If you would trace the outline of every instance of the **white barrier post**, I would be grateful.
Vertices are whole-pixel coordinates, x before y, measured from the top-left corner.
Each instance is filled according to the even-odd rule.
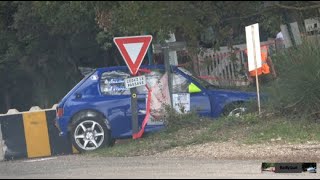
[[[0,122],[0,161],[4,160],[4,146],[2,137],[1,124]]]

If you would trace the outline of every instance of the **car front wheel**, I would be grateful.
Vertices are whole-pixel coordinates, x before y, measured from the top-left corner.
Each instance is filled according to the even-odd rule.
[[[223,115],[226,116],[239,117],[247,113],[248,113],[248,108],[243,105],[245,104],[241,103],[237,103],[229,105],[224,109]]]
[[[97,117],[88,117],[80,120],[75,123],[72,128],[71,136],[72,142],[75,147],[78,151],[83,152],[95,150],[104,146],[111,143],[110,142],[111,140],[109,131],[104,123],[100,121]]]

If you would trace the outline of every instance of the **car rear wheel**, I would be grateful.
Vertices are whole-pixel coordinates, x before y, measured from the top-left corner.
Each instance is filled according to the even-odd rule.
[[[81,152],[92,151],[111,144],[110,132],[107,128],[105,124],[97,117],[85,117],[75,122],[73,126],[72,125],[71,136],[72,142],[76,149]]]

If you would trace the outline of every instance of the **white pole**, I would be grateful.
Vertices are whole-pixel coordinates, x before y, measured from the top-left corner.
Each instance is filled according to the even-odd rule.
[[[4,150],[4,146],[2,137],[1,124],[0,122],[0,161],[4,160],[4,152],[5,154]]]
[[[170,51],[169,49],[169,59],[170,65],[178,65],[177,52],[178,51]],[[164,40],[168,43],[173,42],[176,42],[175,34],[173,33],[168,34],[170,35],[170,37],[168,40]]]
[[[258,107],[258,111],[259,115],[261,114],[260,101],[259,87],[259,83],[257,69],[257,64],[256,55],[257,57],[255,49],[254,29],[254,26],[251,26],[252,30],[253,46],[254,58],[256,77],[255,75],[256,79],[256,83],[257,93]]]

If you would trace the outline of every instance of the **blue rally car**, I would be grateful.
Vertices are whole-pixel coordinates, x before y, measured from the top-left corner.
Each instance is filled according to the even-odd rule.
[[[59,103],[57,107],[57,112],[56,125],[59,129],[61,135],[70,136],[73,145],[81,152],[94,150],[104,146],[110,146],[114,143],[116,139],[128,138],[132,137],[132,127],[131,96],[130,89],[126,89],[123,80],[131,76],[127,66],[119,66],[117,67],[99,68],[90,73],[77,84]],[[238,115],[246,110],[244,103],[256,98],[256,93],[235,91],[221,89],[205,81],[194,76],[188,71],[182,67],[172,66],[173,88],[172,90],[173,94],[187,94],[189,103],[190,110],[195,111],[202,116],[207,116],[215,118],[224,115]],[[137,93],[138,105],[138,119],[140,128],[146,113],[146,99],[147,91],[144,86],[140,86]],[[149,73],[141,73],[146,76],[147,81],[157,82],[165,72],[164,66],[142,66],[139,68],[148,69]],[[145,132],[149,132],[156,131],[164,127],[164,123],[153,123],[150,120],[145,128]]]

